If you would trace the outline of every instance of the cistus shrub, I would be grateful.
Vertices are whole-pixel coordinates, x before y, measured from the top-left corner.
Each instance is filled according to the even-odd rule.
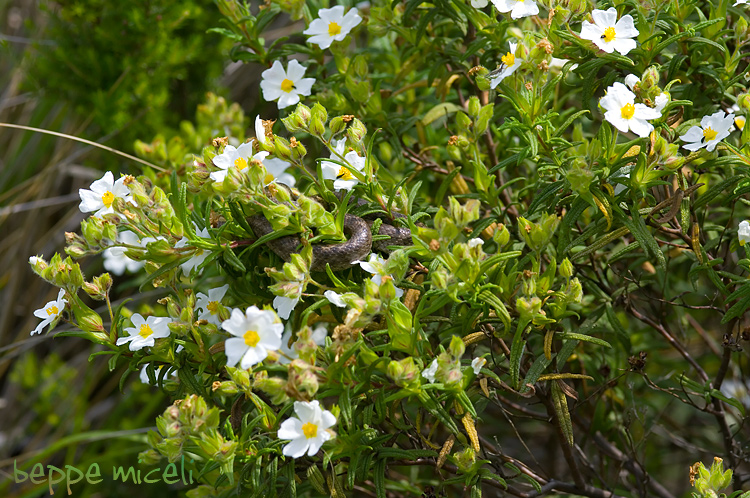
[[[63,291],[38,313],[51,327],[60,319],[78,328],[61,334],[84,337],[101,346],[112,367],[124,365],[160,386],[168,382],[173,402],[158,419],[140,459],[146,465],[184,461],[198,481],[187,496],[505,496],[670,497],[688,494],[691,482],[702,497],[733,485],[736,496],[748,486],[747,361],[750,256],[747,252],[750,148],[747,143],[747,5],[722,2],[439,0],[330,5],[309,1],[273,1],[258,6],[219,0],[223,21],[212,33],[235,44],[228,55],[260,72],[259,101],[248,132],[232,130],[194,144],[196,126],[170,151],[165,137],[137,149],[153,165],[134,177],[111,172],[81,191],[81,212],[90,213],[78,233],[67,233],[67,256],[31,257],[33,272]],[[119,275],[84,276],[76,260],[104,253],[113,274],[134,271],[139,287],[131,302],[112,302]],[[214,101],[216,122],[242,114]],[[692,464],[716,455],[724,460],[711,471]],[[88,298],[102,302],[103,313],[96,312]]]

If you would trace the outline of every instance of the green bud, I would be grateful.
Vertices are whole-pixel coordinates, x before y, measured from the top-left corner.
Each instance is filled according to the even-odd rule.
[[[448,351],[452,357],[456,360],[460,359],[463,355],[465,351],[465,345],[463,341],[459,336],[452,336]]]
[[[467,103],[467,108],[469,116],[473,118],[477,118],[480,112],[481,108],[481,104],[479,98],[475,96],[471,96]]]
[[[450,144],[446,146],[446,149],[448,153],[452,160],[459,161],[462,159],[462,154],[461,150],[458,146]]]
[[[345,130],[347,125],[342,116],[338,116],[333,118],[332,118],[329,124],[329,128],[333,135],[339,134]]]
[[[391,301],[396,298],[396,288],[393,279],[390,275],[384,275],[381,279],[379,290],[380,299],[387,303]]]
[[[740,16],[736,23],[734,27],[734,31],[738,40],[743,40],[747,37],[748,29],[748,23],[744,17]]]
[[[232,396],[239,392],[238,386],[232,381],[215,381],[212,386],[212,391],[217,393],[221,395]]]
[[[355,144],[359,144],[365,137],[367,133],[367,130],[364,124],[358,119],[354,118],[351,122],[349,127],[346,133],[351,142]]]
[[[274,136],[274,155],[279,158],[288,161],[292,160],[292,154],[289,142],[282,137]]]
[[[319,385],[317,375],[312,366],[300,359],[295,359],[289,365],[287,387],[287,393],[296,398],[313,398],[319,389]]]
[[[322,137],[325,132],[325,124],[327,120],[327,112],[325,108],[321,105],[316,102],[311,111],[311,117],[309,127],[309,132],[313,135],[318,137]]]
[[[31,256],[29,259],[29,263],[31,266],[34,273],[40,276],[42,275],[42,272],[48,268],[48,264],[42,257],[36,256]]]
[[[144,465],[156,465],[161,461],[162,457],[157,451],[153,449],[149,449],[139,453],[138,456],[138,462]]]
[[[559,275],[563,277],[569,278],[573,275],[574,269],[573,265],[566,257],[560,264],[558,268]]]
[[[538,314],[542,306],[542,300],[536,296],[534,296],[529,299],[523,297],[519,297],[516,302],[516,309],[522,320],[526,322],[530,321]]]
[[[397,386],[405,388],[419,384],[419,379],[420,371],[414,361],[413,357],[409,356],[399,361],[391,361],[387,368],[387,376],[392,379]]]
[[[443,290],[447,289],[449,281],[452,280],[446,268],[440,266],[437,270],[430,272],[431,283],[438,289]]]
[[[274,404],[281,404],[285,402],[289,399],[285,390],[287,382],[283,379],[276,377],[268,378],[268,371],[261,371],[257,373],[256,372],[253,383],[253,388],[258,389],[268,395]]]
[[[226,370],[230,378],[235,384],[241,390],[246,393],[250,392],[251,387],[250,378],[249,379],[250,372],[247,370],[234,367],[228,367],[227,365]]]
[[[505,246],[509,242],[510,238],[510,233],[507,228],[504,224],[499,224],[495,229],[493,233],[493,240],[501,247]]]
[[[476,456],[474,451],[471,446],[467,446],[465,450],[454,455],[457,466],[461,473],[468,473],[472,468],[476,460]]]
[[[462,229],[478,219],[479,219],[479,210],[481,203],[475,199],[468,199],[464,205],[461,205],[455,197],[449,197],[449,207],[451,216],[457,226]]]
[[[644,92],[648,93],[648,91],[657,86],[659,81],[659,70],[657,66],[649,66],[643,74],[641,78],[641,83],[640,85]]]
[[[456,114],[456,120],[457,128],[461,134],[467,132],[471,128],[472,124],[472,120],[462,111],[458,111]]]
[[[108,294],[112,284],[112,279],[109,273],[105,273],[97,277],[94,277],[93,282],[84,282],[82,286],[83,290],[91,297],[96,300],[104,300]]]
[[[478,116],[475,120],[475,134],[480,135],[488,129],[490,120],[491,120],[494,114],[494,104],[487,104],[481,108],[480,112]]]
[[[593,181],[596,175],[588,166],[584,160],[580,158],[575,158],[566,173],[566,178],[570,184],[573,191],[580,195],[586,195],[589,191],[590,185]]]
[[[737,104],[740,108],[742,111],[746,112],[750,111],[750,94],[746,93],[744,94],[740,94],[737,99]]]

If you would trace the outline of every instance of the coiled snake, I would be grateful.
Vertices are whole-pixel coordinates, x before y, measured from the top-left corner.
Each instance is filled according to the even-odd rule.
[[[388,246],[407,246],[413,244],[411,232],[408,228],[397,227],[390,224],[390,220],[383,214],[371,214],[364,217],[357,216],[347,213],[344,220],[344,233],[347,237],[347,241],[339,244],[319,244],[313,245],[313,258],[311,271],[325,271],[327,263],[333,271],[344,270],[353,266],[354,261],[365,260],[373,249],[383,252],[388,252]],[[301,242],[299,237],[291,235],[267,241],[265,245],[286,262],[291,261],[291,255],[297,252]],[[275,231],[270,222],[260,213],[247,218],[248,223],[257,237],[262,237]],[[379,235],[386,235],[390,238],[372,242],[372,225],[377,218],[383,220],[378,232]],[[394,213],[394,218],[405,218],[404,214]],[[360,199],[356,204],[363,205],[367,203]]]

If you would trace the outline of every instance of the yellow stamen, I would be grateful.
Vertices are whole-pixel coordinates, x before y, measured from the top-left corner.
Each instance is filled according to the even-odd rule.
[[[258,333],[254,330],[247,330],[243,337],[246,345],[250,347],[255,347],[258,343],[260,341],[260,337]]]
[[[45,310],[49,316],[54,315],[60,314],[59,313],[58,307],[53,305],[45,309]]]
[[[633,118],[635,111],[634,105],[630,103],[629,103],[622,107],[621,112],[621,117],[628,120]]]
[[[614,27],[609,27],[604,30],[604,34],[600,37],[603,39],[607,42],[612,42],[616,35]]]
[[[312,438],[316,437],[317,433],[317,425],[309,422],[306,423],[302,425],[302,431],[306,438]]]
[[[329,23],[328,32],[329,36],[333,37],[341,33],[341,28],[342,27],[335,22],[331,22]]]
[[[217,301],[210,301],[207,306],[207,310],[213,315],[217,314],[219,310],[219,302]]]
[[[239,157],[241,158],[237,158],[234,162],[235,166],[240,170],[244,169],[248,166],[247,161],[245,158]]]
[[[289,93],[290,92],[294,89],[294,83],[293,81],[288,79],[284,79],[281,84],[281,89],[285,92]]]
[[[513,65],[515,62],[515,55],[509,52],[506,55],[501,57],[501,60],[504,65],[509,67]]]
[[[703,136],[706,141],[710,141],[714,139],[715,139],[718,134],[717,132],[710,127],[709,127],[703,130]]]
[[[150,326],[146,324],[142,324],[140,328],[139,334],[142,338],[146,339],[154,333]]]
[[[102,196],[102,201],[104,205],[106,208],[110,208],[115,198],[114,194],[110,191],[106,191]]]
[[[337,179],[350,180],[354,179],[354,177],[351,172],[351,171],[346,168],[342,166],[339,171],[337,177]]]
[[[272,174],[268,173],[267,173],[264,179],[264,183],[267,184],[268,184],[274,181],[275,179],[275,178]]]

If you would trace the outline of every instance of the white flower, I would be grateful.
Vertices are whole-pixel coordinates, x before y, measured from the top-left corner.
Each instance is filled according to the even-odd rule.
[[[198,318],[207,320],[210,323],[220,326],[221,324],[219,317],[220,303],[229,288],[228,284],[223,286],[211,289],[209,289],[207,295],[201,292],[197,293],[196,308],[200,308],[202,311]]]
[[[351,9],[344,16],[344,7],[339,5],[328,9],[319,9],[319,18],[312,21],[307,29],[302,33],[310,36],[307,42],[319,45],[321,49],[326,49],[335,41],[340,41],[344,40],[350,31],[362,21],[356,8]]]
[[[295,60],[290,60],[286,72],[279,61],[275,61],[270,69],[265,70],[261,75],[263,79],[260,84],[263,94],[264,99],[270,102],[278,99],[278,108],[281,109],[297,104],[300,100],[300,95],[307,96],[311,95],[311,88],[315,81],[315,78],[303,78],[306,68]]]
[[[670,98],[669,94],[663,92],[657,96],[654,100],[654,105],[653,109],[657,111],[661,114],[666,106],[670,102]]]
[[[255,120],[254,128],[255,128],[256,139],[263,145],[270,145],[269,143],[267,134],[270,130],[270,124],[274,121],[268,121],[262,120],[258,114]],[[269,124],[268,131],[266,127],[267,122]]]
[[[746,120],[747,119],[743,116],[735,116],[734,119],[734,123],[737,127],[739,130],[743,130]],[[735,103],[730,109],[728,112],[731,113],[739,112],[740,110],[739,106]]]
[[[112,172],[107,171],[102,178],[92,183],[89,190],[85,189],[79,189],[79,194],[81,201],[79,208],[81,212],[94,212],[94,216],[101,216],[114,213],[113,203],[116,198],[121,198],[126,202],[130,202],[135,204],[128,188],[123,182],[126,177],[122,177],[115,181]]]
[[[438,367],[438,360],[434,359],[432,363],[431,363],[429,367],[422,371],[422,376],[429,380],[430,383],[436,383],[435,375],[437,371]]]
[[[333,186],[335,190],[351,190],[359,181],[347,168],[336,163],[328,161],[321,161],[321,169],[323,178],[329,180],[334,180]],[[366,158],[360,157],[356,151],[352,150],[344,154],[346,144],[344,139],[337,141],[333,148],[338,154],[332,152],[330,157],[341,162],[339,155],[344,156],[344,162],[361,173],[364,169],[366,164]]]
[[[296,306],[300,300],[300,298],[302,291],[301,284],[298,288],[300,293],[296,297],[276,296],[273,301],[272,305],[277,312],[279,317],[285,320],[289,318],[291,312]]]
[[[343,300],[341,295],[332,290],[328,290],[324,292],[324,297],[332,304],[338,307],[343,308],[347,306]]]
[[[295,185],[295,179],[291,174],[284,172],[292,164],[277,158],[264,159],[262,161],[266,169],[267,174],[264,181],[264,186],[274,182],[281,183],[291,187]]]
[[[195,249],[190,258],[180,265],[185,276],[189,276],[192,270],[198,268],[205,260],[209,256],[210,252],[201,248],[195,248]],[[193,225],[197,236],[206,239],[211,239],[207,228],[199,229],[195,224]],[[184,236],[175,244],[175,248],[188,247],[189,240]]]
[[[492,0],[492,2],[499,12],[504,13],[511,12],[511,19],[517,19],[539,14],[539,8],[534,0]]]
[[[30,265],[34,266],[38,263],[42,261],[43,261],[43,259],[37,256],[30,256],[28,261]]]
[[[724,110],[720,110],[709,116],[704,116],[701,120],[700,126],[694,126],[689,129],[686,134],[679,137],[682,141],[689,142],[682,146],[691,151],[696,151],[705,146],[709,152],[713,151],[718,143],[729,135],[733,128],[734,114],[725,115]]]
[[[492,89],[496,88],[499,83],[516,71],[521,64],[521,60],[515,57],[517,43],[509,42],[510,50],[503,56],[501,58],[502,65],[498,68],[490,73],[488,77],[490,80],[490,86]]]
[[[292,332],[291,328],[288,328],[282,337],[279,351],[284,354],[279,355],[278,362],[281,364],[287,364],[292,360],[298,358],[299,354],[297,350],[292,345],[290,348],[289,341],[291,338]],[[325,345],[325,338],[327,337],[328,331],[324,325],[320,325],[313,330],[311,338],[316,345],[321,346]]]
[[[631,74],[629,74],[625,77],[624,81],[627,86],[632,90],[634,89],[635,85],[639,83],[641,81],[640,78],[635,75]]]
[[[129,248],[121,247],[111,247],[103,251],[104,268],[108,271],[117,275],[123,275],[126,271],[133,273],[141,269],[146,264],[142,261],[135,261],[124,254]],[[118,232],[117,239],[117,243],[140,246],[141,242],[136,234],[130,231]]]
[[[616,49],[620,54],[625,55],[637,46],[636,41],[632,39],[640,34],[634,25],[633,18],[629,15],[625,15],[617,21],[617,12],[614,7],[610,7],[607,11],[597,10],[592,11],[593,24],[587,21],[583,21],[580,38],[592,41],[598,48],[608,53],[612,53]]]
[[[483,245],[484,241],[480,238],[472,238],[467,242],[468,248],[472,248]]]
[[[391,276],[386,272],[385,267],[386,260],[380,256],[374,253],[370,254],[370,255],[369,261],[366,262],[362,261],[355,261],[351,263],[355,264],[358,263],[362,269],[374,275],[371,279],[376,285],[380,286],[383,276]],[[397,287],[395,289],[395,294],[397,299],[401,297],[405,292],[401,289]]]
[[[225,351],[227,358],[227,366],[236,366],[239,362],[241,369],[248,369],[260,362],[268,356],[268,352],[279,349],[281,345],[281,338],[283,331],[283,325],[277,322],[275,312],[268,310],[261,310],[254,306],[249,306],[244,314],[240,309],[233,309],[230,318],[221,324],[222,328],[234,336],[225,341]]]
[[[480,373],[481,369],[487,362],[486,358],[479,357],[472,359],[471,366],[476,376]]]
[[[214,157],[213,162],[216,167],[220,168],[220,171],[215,171],[210,173],[210,178],[215,182],[219,183],[224,181],[230,167],[235,166],[240,172],[244,170],[255,161],[263,164],[266,169],[267,174],[264,180],[264,185],[267,185],[277,180],[289,186],[294,186],[295,180],[293,176],[284,172],[291,164],[278,158],[272,158],[268,159],[269,152],[261,151],[252,156],[252,143],[245,143],[236,148],[231,145],[227,145],[222,153],[218,156]],[[257,120],[256,122],[256,134],[257,132]]]
[[[604,118],[608,121],[620,131],[624,133],[631,130],[640,137],[647,137],[653,129],[653,125],[647,122],[647,120],[661,118],[661,113],[641,103],[634,104],[635,96],[626,86],[619,82],[615,82],[612,86],[607,89],[607,94],[600,100],[600,104],[606,111]]]
[[[214,165],[220,169],[220,171],[215,171],[210,173],[210,177],[213,181],[218,183],[223,182],[230,167],[234,166],[242,172],[254,158],[252,154],[252,143],[244,143],[237,147],[230,145],[226,145],[223,151],[220,155],[214,157],[212,161]]]
[[[168,326],[171,321],[168,317],[160,317],[150,316],[145,319],[140,314],[136,313],[131,316],[131,321],[134,326],[123,329],[130,335],[119,337],[116,342],[117,346],[130,342],[129,347],[130,351],[136,351],[148,346],[154,346],[156,338],[166,338],[171,334]]]
[[[323,443],[331,439],[332,435],[327,429],[336,424],[336,417],[329,411],[321,409],[317,400],[310,402],[294,402],[294,408],[296,416],[283,421],[278,432],[278,438],[292,440],[282,448],[283,455],[298,458],[306,453],[310,456],[314,456],[319,450]]]
[[[747,1],[749,0],[737,0],[733,6],[743,5],[747,4]]]
[[[739,225],[738,232],[739,245],[744,246],[745,243],[750,242],[750,221],[742,221]]]
[[[747,382],[742,380],[727,379],[722,383],[721,390],[722,394],[730,398],[734,398],[746,407],[750,407],[750,392]]]
[[[474,8],[481,9],[487,6],[488,2],[488,0],[471,0],[471,4]]]
[[[43,319],[31,333],[30,335],[41,334],[42,330],[48,325],[56,321],[64,309],[68,301],[62,297],[65,295],[64,289],[60,289],[56,300],[48,302],[44,307],[34,311],[34,316]]]

